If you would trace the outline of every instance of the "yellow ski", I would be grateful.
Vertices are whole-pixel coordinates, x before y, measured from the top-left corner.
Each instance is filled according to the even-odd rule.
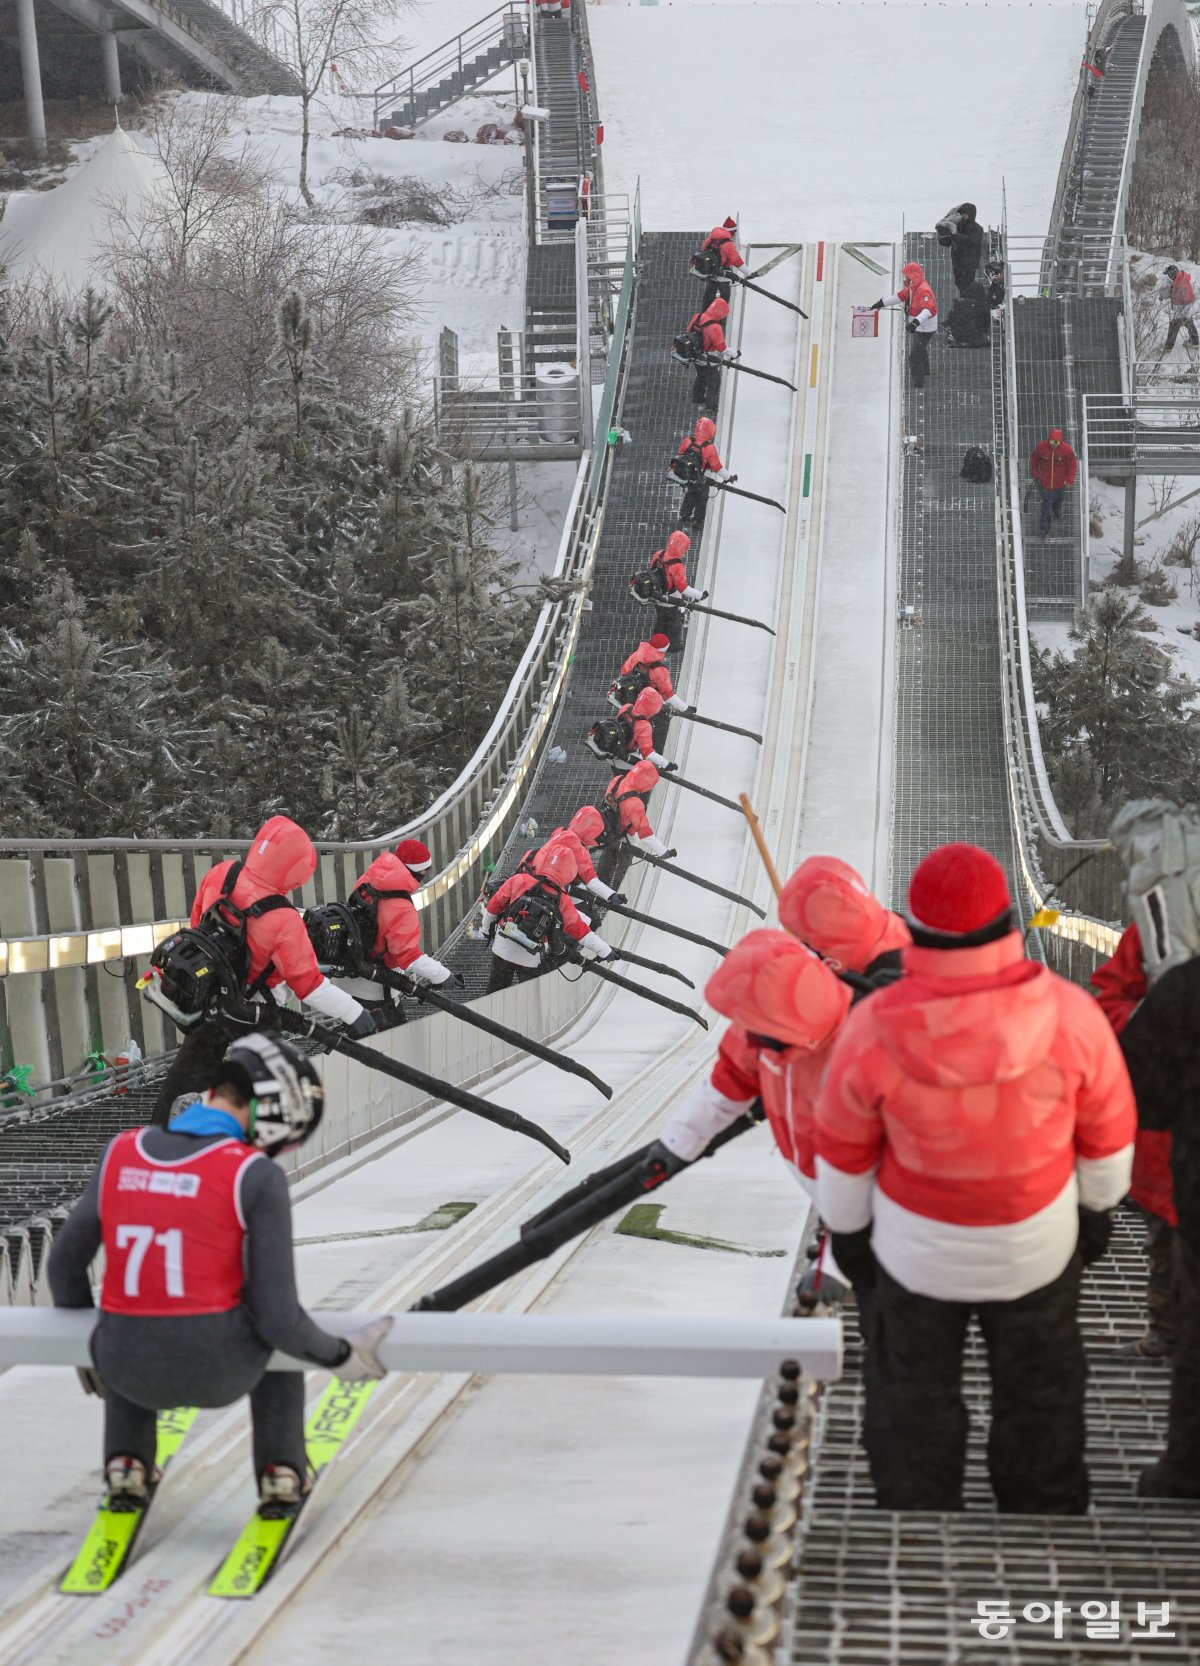
[[[209,1595],[227,1599],[245,1599],[255,1596],[271,1575],[312,1491],[312,1487],[295,1509],[281,1514],[254,1512],[207,1589]],[[349,1436],[376,1385],[374,1381],[347,1383],[335,1378],[323,1393],[305,1427],[306,1451],[315,1482]]]
[[[126,1566],[165,1470],[182,1443],[197,1415],[197,1408],[189,1407],[160,1412],[158,1419],[155,1463],[158,1474],[143,1505],[130,1507],[127,1502],[114,1507],[106,1494],[77,1554],[57,1588],[63,1593],[88,1596],[102,1594],[110,1588]]]

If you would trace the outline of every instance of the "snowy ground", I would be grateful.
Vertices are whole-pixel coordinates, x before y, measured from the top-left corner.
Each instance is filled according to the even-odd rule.
[[[907,5],[801,0],[728,0],[716,5],[690,0],[646,7],[631,0],[602,0],[588,9],[603,119],[607,189],[628,192],[642,178],[644,223],[651,229],[707,227],[732,211],[753,239],[821,237],[896,239],[902,225],[929,228],[954,202],[974,200],[984,225],[1000,223],[1002,185],[1007,187],[1009,223],[1015,232],[1043,233],[1047,224],[1085,35],[1086,9],[1077,3]]]

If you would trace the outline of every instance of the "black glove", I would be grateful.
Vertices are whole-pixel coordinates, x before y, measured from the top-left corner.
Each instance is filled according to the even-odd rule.
[[[628,901],[626,894],[617,891],[607,900],[618,905],[626,905]]]
[[[884,306],[884,302],[882,298],[871,304],[870,310],[878,311]]]
[[[377,1033],[377,1028],[374,1018],[368,1009],[364,1007],[356,1019],[346,1026],[346,1033],[350,1038],[359,1039],[367,1037]]]
[[[466,984],[465,977],[460,973],[456,971],[451,973],[451,978],[447,982],[451,983],[460,990],[465,988]]]
[[[690,1165],[687,1160],[680,1158],[660,1141],[655,1139],[646,1149],[645,1156],[646,1166],[661,1169],[663,1180],[668,1179]]]
[[[687,706],[686,710],[688,714],[695,714],[698,709],[695,704]]]
[[[1114,1226],[1114,1211],[1100,1211],[1078,1206],[1079,1234],[1078,1247],[1084,1267],[1088,1267],[1103,1257],[1108,1249]]]
[[[670,860],[676,858],[678,855],[678,850],[671,848],[666,851],[661,859],[664,860]]]
[[[660,766],[659,771],[660,775],[669,775],[677,771],[678,767],[677,762],[671,761]]]
[[[710,593],[706,588],[701,595],[701,601],[708,599]]]
[[[753,281],[758,275],[757,269],[742,273],[743,281]]]
[[[105,1388],[103,1382],[98,1373],[93,1367],[76,1368],[78,1378],[84,1393],[90,1396],[105,1397]]]
[[[911,319],[905,324],[906,332],[910,334],[916,333],[918,329],[918,323],[916,319]]]
[[[876,1282],[877,1264],[871,1245],[871,1225],[852,1233],[831,1232],[830,1236],[833,1255],[838,1266],[847,1276],[856,1290],[872,1288]]]

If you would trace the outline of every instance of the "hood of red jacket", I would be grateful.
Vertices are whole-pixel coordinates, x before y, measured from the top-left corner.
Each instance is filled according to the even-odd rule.
[[[829,1044],[850,1007],[851,993],[820,960],[787,932],[764,928],[750,931],[728,954],[706,984],[705,997],[715,1010],[743,1025],[749,1032],[767,1035],[788,1045],[812,1051]]]
[[[648,686],[640,691],[633,705],[632,711],[635,718],[642,718],[651,719],[659,714],[663,708],[662,698],[656,689]]]
[[[1049,1054],[1059,1025],[1060,1008],[1048,969],[1025,959],[1022,935],[1015,931],[996,941],[973,949],[936,950],[912,947],[903,951],[904,978],[870,999],[869,1008],[883,1046],[909,1078],[942,1088],[965,1088],[1012,1080],[1028,1073]]]
[[[691,540],[689,535],[680,529],[671,533],[667,541],[665,553],[669,558],[678,559],[685,557],[690,548]]]
[[[786,883],[778,900],[780,925],[818,953],[845,969],[862,972],[882,953],[909,946],[910,935],[903,921],[879,902],[853,867],[836,857],[816,856],[804,861]]]
[[[379,890],[403,890],[414,893],[420,889],[420,881],[402,861],[390,850],[381,853],[366,870],[360,883],[367,882]]]
[[[313,843],[301,827],[289,818],[279,815],[270,818],[259,830],[244,861],[242,878],[257,896],[288,893],[307,882],[316,870],[317,856]]]
[[[614,797],[618,796],[624,791],[639,793],[646,792],[656,787],[660,779],[659,773],[655,765],[648,760],[641,760],[629,770],[615,776],[608,786],[607,793]]]
[[[592,806],[584,806],[575,812],[568,825],[568,831],[576,836],[589,848],[598,842],[604,830],[604,821],[600,811]]]

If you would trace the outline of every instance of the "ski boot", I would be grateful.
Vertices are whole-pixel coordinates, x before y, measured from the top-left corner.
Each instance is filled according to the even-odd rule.
[[[150,1499],[153,1483],[142,1460],[126,1455],[118,1455],[109,1459],[104,1466],[108,1508],[117,1512],[138,1510],[146,1507]]]
[[[259,1476],[259,1515],[264,1519],[280,1519],[298,1512],[312,1484],[311,1476],[302,1477],[292,1466],[268,1464]]]

